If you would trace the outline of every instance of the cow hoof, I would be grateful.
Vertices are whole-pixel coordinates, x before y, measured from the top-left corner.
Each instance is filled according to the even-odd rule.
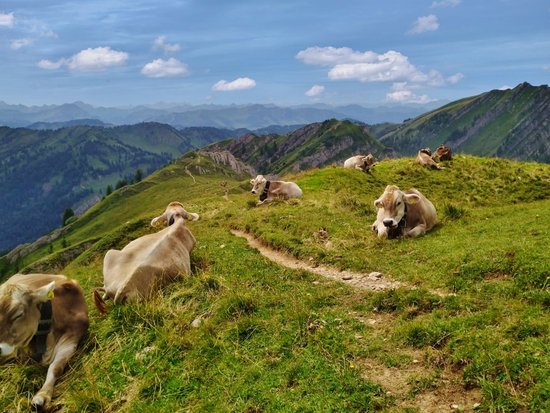
[[[45,406],[46,402],[45,396],[37,395],[33,397],[32,401],[32,405],[37,408],[41,408]]]

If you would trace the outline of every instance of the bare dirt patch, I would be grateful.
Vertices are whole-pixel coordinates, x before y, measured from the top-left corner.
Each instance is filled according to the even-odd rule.
[[[482,397],[479,389],[466,390],[461,383],[462,381],[459,375],[447,367],[441,370],[437,370],[424,364],[422,353],[411,354],[412,361],[408,365],[397,367],[388,367],[375,360],[368,359],[361,363],[362,376],[370,381],[380,384],[386,390],[387,395],[395,398],[395,411],[402,411],[406,409],[429,413],[456,412],[475,412],[481,401]]]

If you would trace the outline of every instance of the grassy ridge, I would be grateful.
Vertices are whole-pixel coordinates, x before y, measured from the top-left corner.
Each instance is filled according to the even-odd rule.
[[[546,247],[550,238],[550,166],[459,156],[442,171],[419,169],[410,158],[381,162],[370,175],[340,168],[315,169],[289,178],[297,181],[306,194],[301,201],[276,203],[255,209],[247,182],[193,154],[164,169],[134,188],[113,194],[74,224],[67,237],[71,246],[101,236],[100,240],[65,267],[63,272],[79,280],[87,291],[101,284],[102,257],[109,247],[121,248],[131,239],[151,231],[147,221],[161,211],[170,200],[181,200],[190,211],[201,213],[201,220],[189,224],[198,241],[192,257],[194,275],[172,284],[149,303],[112,308],[107,318],[99,318],[93,309],[90,337],[57,388],[56,399],[68,411],[224,411],[275,412],[284,411],[443,411],[460,395],[471,401],[462,407],[471,411],[474,400],[481,403],[480,411],[543,411],[550,408],[548,364],[550,250]],[[434,202],[442,225],[418,240],[377,241],[370,229],[375,212],[371,204],[389,182],[405,188],[415,186]],[[367,272],[374,271],[418,285],[418,290],[401,289],[382,292],[361,291],[299,271],[291,271],[270,262],[228,232],[229,227],[249,230],[268,244],[304,259]],[[45,369],[32,365],[0,365],[0,411],[24,411],[28,405],[27,394],[35,391],[43,379]],[[404,377],[402,388],[396,391],[385,374],[373,374],[373,370]],[[222,181],[228,181],[229,200],[223,199]],[[326,229],[330,243],[317,235],[320,228]],[[47,256],[47,248],[36,252],[32,260]],[[455,294],[440,296],[431,292],[433,288]],[[185,172],[184,165],[193,171],[197,184]],[[433,396],[437,400],[427,407],[421,402]],[[203,320],[197,329],[190,325],[195,319]],[[441,396],[453,386],[453,396]]]

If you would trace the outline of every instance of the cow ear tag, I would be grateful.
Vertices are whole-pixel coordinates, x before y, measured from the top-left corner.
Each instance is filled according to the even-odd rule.
[[[47,298],[50,299],[54,298],[54,291],[52,290],[50,290],[47,295]]]

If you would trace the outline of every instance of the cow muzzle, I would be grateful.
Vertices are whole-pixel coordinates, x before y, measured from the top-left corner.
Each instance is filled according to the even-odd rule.
[[[16,348],[6,343],[0,343],[0,356],[3,357],[9,356],[13,354]]]
[[[251,191],[252,194],[256,194],[256,190],[254,189],[252,190]]]
[[[396,227],[397,225],[397,223],[392,219],[384,219],[383,222],[384,226],[390,228]]]

